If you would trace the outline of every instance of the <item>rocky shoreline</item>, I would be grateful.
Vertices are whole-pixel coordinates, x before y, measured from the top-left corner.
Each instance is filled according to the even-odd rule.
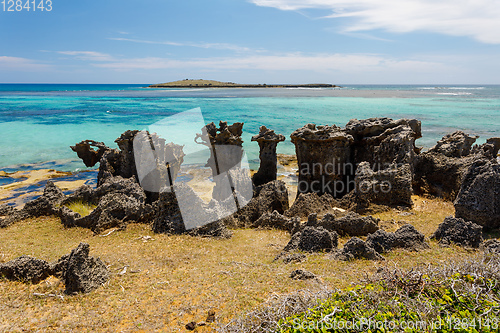
[[[395,208],[403,212],[412,208],[412,194],[436,196],[454,202],[456,217],[447,217],[432,236],[443,245],[452,244],[476,248],[483,244],[482,232],[500,228],[500,167],[497,158],[500,147],[500,138],[491,138],[483,145],[474,145],[477,138],[458,131],[444,137],[425,153],[415,146],[415,140],[421,137],[421,122],[415,119],[372,118],[363,120],[352,120],[344,127],[309,124],[291,133],[290,137],[296,148],[298,181],[295,200],[290,200],[289,187],[278,175],[278,160],[294,171],[295,160],[276,155],[276,146],[286,137],[262,126],[259,134],[252,138],[260,147],[260,169],[251,176],[241,167],[243,123],[228,124],[224,122],[207,124],[197,139],[212,150],[207,163],[213,183],[208,197],[203,198],[187,183],[176,183],[184,158],[183,146],[167,143],[153,132],[127,131],[117,139],[118,149],[111,149],[101,142],[85,140],[71,147],[88,167],[99,164],[96,188],[84,184],[67,196],[51,181],[47,181],[43,195],[19,209],[4,205],[0,206],[0,228],[28,218],[53,215],[59,217],[63,226],[89,228],[97,235],[111,228],[125,229],[130,222],[148,224],[153,232],[167,234],[186,234],[196,237],[230,238],[234,228],[274,228],[288,231],[291,239],[276,259],[292,260],[295,252],[329,252],[334,259],[350,261],[359,258],[384,261],[384,254],[394,248],[413,250],[425,249],[429,246],[423,234],[410,224],[404,225],[392,234],[380,229],[380,221],[367,213]],[[71,202],[84,202],[95,206],[88,216],[83,216],[67,207]],[[339,236],[352,238],[341,249],[337,249]],[[250,184],[250,193],[245,193],[245,184]],[[201,222],[194,226],[190,221]],[[497,248],[495,243],[487,248]],[[150,148],[155,154],[148,155]]]

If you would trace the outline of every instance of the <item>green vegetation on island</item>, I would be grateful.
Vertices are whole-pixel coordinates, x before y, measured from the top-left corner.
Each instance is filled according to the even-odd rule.
[[[217,88],[333,88],[340,87],[335,85],[322,83],[316,84],[241,84],[230,82],[223,82],[212,80],[205,80],[201,79],[197,80],[190,79],[181,80],[166,83],[156,84],[150,85],[149,88]]]

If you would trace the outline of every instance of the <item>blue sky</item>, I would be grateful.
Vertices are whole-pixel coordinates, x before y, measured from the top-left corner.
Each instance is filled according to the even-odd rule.
[[[199,78],[246,83],[308,83],[361,84],[500,84],[500,2],[496,0],[199,0],[106,0],[96,1],[52,0],[52,11],[7,12],[0,6],[0,83],[156,83],[188,78]]]

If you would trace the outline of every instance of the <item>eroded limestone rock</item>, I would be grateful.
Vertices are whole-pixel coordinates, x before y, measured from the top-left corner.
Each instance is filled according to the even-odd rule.
[[[478,248],[483,240],[482,235],[482,226],[481,226],[469,221],[465,221],[461,218],[456,218],[449,216],[439,225],[437,229],[431,237],[432,238],[438,240],[440,244],[445,245],[455,244],[460,246]]]
[[[386,260],[367,243],[357,237],[353,237],[345,244],[342,250],[334,254],[334,258],[340,260],[347,261],[351,261],[355,259],[381,260]]]
[[[259,134],[252,137],[251,141],[257,141],[259,145],[260,151],[259,155],[260,161],[260,166],[258,171],[253,175],[252,179],[253,183],[257,186],[276,180],[277,176],[277,159],[276,148],[278,143],[285,140],[285,135],[277,134],[273,131],[261,125]]]
[[[368,245],[380,253],[388,252],[395,248],[401,248],[414,251],[424,249],[428,249],[429,245],[425,241],[425,236],[421,233],[413,226],[409,224],[405,224],[393,233],[382,230],[379,230],[372,234],[368,235],[366,242]]]

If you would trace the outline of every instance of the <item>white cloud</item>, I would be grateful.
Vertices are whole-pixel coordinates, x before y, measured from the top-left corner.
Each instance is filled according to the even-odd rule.
[[[154,41],[137,39],[125,38],[107,38],[110,40],[121,41],[125,41],[138,43],[151,44],[163,45],[176,46],[185,46],[199,48],[207,49],[228,50],[238,52],[246,52],[253,51],[249,48],[240,46],[226,43],[203,43],[183,42],[161,41]]]
[[[306,55],[298,53],[281,55],[259,55],[243,57],[229,57],[219,58],[178,60],[165,58],[156,58],[150,57],[144,58],[126,59],[103,63],[93,63],[95,67],[106,68],[121,71],[128,70],[177,69],[224,70],[240,70],[245,69],[275,71],[313,71],[321,73],[327,71],[349,73],[382,72],[389,70],[421,73],[428,72],[433,73],[449,67],[443,63],[414,59],[395,59],[379,55],[367,54],[326,54]]]
[[[50,65],[38,63],[34,60],[25,58],[17,57],[4,56],[0,56],[0,70],[25,71],[42,71],[50,69],[51,67]]]
[[[111,61],[115,60],[111,55],[103,53],[91,51],[57,51],[57,53],[64,55],[66,55],[75,56],[77,59],[87,61]]]
[[[430,31],[455,36],[469,36],[485,43],[500,44],[500,5],[498,0],[440,0],[436,1],[430,0],[248,0],[256,5],[276,8],[282,10],[323,9],[331,11],[329,18],[350,18],[351,22],[345,27],[345,32],[352,32],[382,29],[392,32],[403,33],[417,31]]]

